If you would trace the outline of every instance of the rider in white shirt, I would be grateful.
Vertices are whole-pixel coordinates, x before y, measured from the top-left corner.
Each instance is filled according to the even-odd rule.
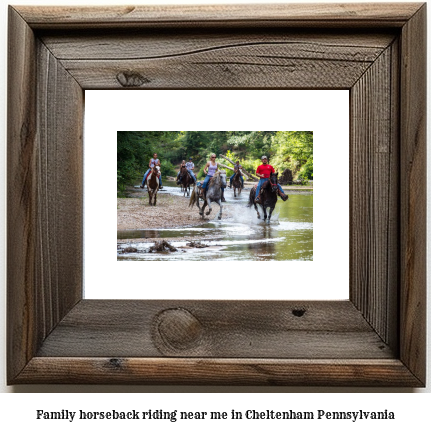
[[[154,166],[161,166],[160,161],[157,156],[157,153],[154,153],[152,158],[149,163],[149,168],[144,175],[140,188],[144,188],[146,178],[149,173]],[[162,178],[161,173],[160,171],[159,182],[159,189],[162,189]]]
[[[193,171],[194,169],[194,163],[192,162],[192,158],[190,157],[188,162],[186,164],[184,160],[183,159],[181,166],[185,166],[187,168],[188,172],[193,179],[196,184],[196,177]],[[181,168],[180,166],[180,170],[177,175],[177,184],[180,184],[180,174]]]

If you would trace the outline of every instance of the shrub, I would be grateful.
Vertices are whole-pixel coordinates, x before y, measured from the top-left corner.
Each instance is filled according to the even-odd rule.
[[[161,168],[162,176],[166,177],[167,176],[172,176],[176,177],[177,173],[173,164],[168,160],[165,159],[161,161]]]
[[[302,166],[298,176],[298,179],[303,179],[312,180],[313,178],[313,158],[311,157],[312,158],[308,159],[306,163]]]

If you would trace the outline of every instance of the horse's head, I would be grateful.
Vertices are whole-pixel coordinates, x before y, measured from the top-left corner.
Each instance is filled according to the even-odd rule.
[[[277,192],[278,188],[277,183],[278,185],[278,173],[276,172],[272,173],[271,172],[270,179],[269,177],[271,190],[273,192]]]

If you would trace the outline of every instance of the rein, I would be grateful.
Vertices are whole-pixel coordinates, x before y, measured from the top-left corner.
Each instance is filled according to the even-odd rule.
[[[272,181],[270,176],[268,179],[267,179],[268,181],[269,182],[264,184],[266,185],[261,187],[264,189],[269,189],[267,188],[271,189],[277,187],[277,180],[274,184]],[[268,186],[268,183],[269,183],[270,186]]]
[[[269,178],[269,183],[270,183],[272,187],[276,187],[278,182],[277,183],[277,178],[278,177],[274,176],[276,181],[275,182],[274,184],[271,180],[271,175]]]

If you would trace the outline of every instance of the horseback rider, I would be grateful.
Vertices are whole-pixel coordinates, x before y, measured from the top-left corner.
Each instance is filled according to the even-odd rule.
[[[181,183],[180,179],[180,175],[182,168],[186,166],[185,160],[182,160],[179,170],[177,174],[177,184],[179,185]]]
[[[160,161],[157,156],[157,153],[154,153],[152,158],[149,163],[149,168],[144,175],[140,188],[144,188],[145,182],[148,175],[151,170],[154,166],[158,166],[159,167],[161,166]],[[162,178],[161,173],[160,171],[159,178],[159,189],[162,189]]]
[[[233,179],[238,171],[240,171],[240,173],[241,187],[244,188],[244,179],[242,174],[241,173],[242,166],[240,165],[240,161],[238,160],[234,166],[234,174],[230,177],[230,181],[229,188],[231,188]]]
[[[268,160],[266,156],[262,156],[261,161],[262,159],[262,165],[259,165],[256,170],[256,174],[260,179],[256,188],[255,202],[261,205],[261,197],[260,193],[262,185],[269,179],[271,174],[275,172],[274,168],[268,164]],[[279,183],[277,183],[278,190],[278,194],[284,202],[289,198],[284,192]]]
[[[186,164],[186,168],[187,168],[190,175],[191,175],[195,182],[195,184],[197,180],[195,174],[194,175],[194,170],[195,166],[192,160],[192,157],[190,157],[188,162]]]
[[[200,188],[199,195],[200,197],[204,199],[204,194],[208,186],[208,184],[211,179],[218,170],[218,164],[215,159],[216,159],[216,155],[213,153],[210,157],[210,161],[208,161],[204,168],[204,172],[206,175],[205,179],[203,183]],[[221,200],[222,202],[226,202],[225,198],[224,197],[224,189],[222,186],[221,191]]]
[[[180,168],[177,175],[177,184],[180,184],[181,182],[181,175],[180,177],[181,169],[184,167],[186,167],[188,171],[189,174],[196,184],[196,177],[193,171],[194,169],[194,163],[192,162],[192,158],[190,157],[188,162],[186,163],[184,159],[182,162]]]

